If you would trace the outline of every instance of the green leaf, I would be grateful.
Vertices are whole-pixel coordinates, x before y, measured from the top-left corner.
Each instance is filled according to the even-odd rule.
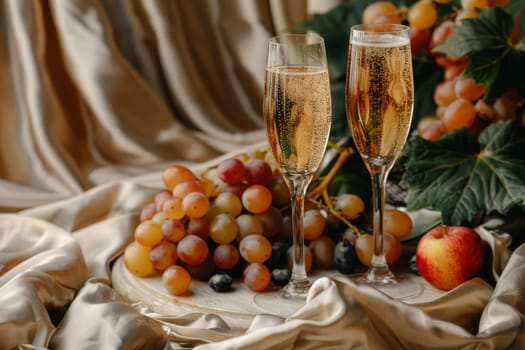
[[[417,126],[420,119],[427,116],[431,116],[435,115],[436,109],[436,105],[433,97],[435,88],[443,80],[443,71],[432,61],[418,61],[414,60],[413,64],[415,93],[414,100],[414,108],[412,126],[412,130]]]
[[[488,9],[479,9],[479,17],[462,19],[461,23],[445,41],[436,47],[433,51],[444,53],[451,57],[457,57],[468,56],[469,62],[463,75],[486,85],[484,100],[490,102],[507,91],[514,88],[525,91],[523,75],[516,74],[524,70],[521,66],[525,65],[525,51],[521,50],[519,46],[513,46],[510,39],[513,27],[513,17],[500,8],[490,8]]]
[[[505,11],[510,14],[510,15],[515,16],[519,15],[521,11],[525,8],[525,0],[513,0],[509,2],[509,4],[505,7]]]
[[[512,17],[499,8],[492,8],[488,9],[479,9],[479,17],[462,19],[460,26],[456,27],[450,36],[442,43],[435,48],[434,51],[444,53],[452,57],[458,57],[467,55],[473,52],[481,51],[485,52],[489,51],[500,52],[504,52],[510,48],[510,42],[509,40],[513,24]]]
[[[466,225],[472,222],[479,213],[486,215],[493,213],[505,215],[517,207],[525,209],[525,131],[511,121],[493,123],[481,133],[478,144],[473,133],[465,128],[447,133],[439,141],[429,142],[417,136],[412,137],[407,145],[406,156],[407,154],[406,169],[403,179],[410,187],[407,199],[407,209],[412,210],[426,208],[441,211],[444,224],[453,225]]]
[[[478,82],[482,82],[486,84],[485,93],[486,100],[491,100],[494,93],[493,93],[495,86],[497,87],[496,81],[500,72],[501,65],[498,62],[501,58],[499,53],[487,50],[486,52],[476,52],[469,55],[470,61],[463,74],[463,77],[468,78],[472,78]]]

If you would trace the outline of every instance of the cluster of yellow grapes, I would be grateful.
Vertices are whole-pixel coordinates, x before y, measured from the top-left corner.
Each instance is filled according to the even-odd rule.
[[[462,0],[460,8],[440,22],[436,5],[448,3],[452,0],[420,0],[408,7],[398,8],[392,3],[388,1],[375,1],[364,10],[362,17],[363,23],[407,23],[410,27],[410,34],[412,53],[428,52],[443,70],[443,80],[434,90],[434,100],[437,106],[436,115],[422,118],[418,125],[418,130],[421,136],[428,140],[437,140],[446,132],[462,127],[466,127],[478,131],[493,121],[515,118],[518,106],[523,102],[516,93],[509,92],[498,98],[490,106],[482,99],[485,92],[485,84],[479,84],[473,79],[463,78],[462,75],[468,63],[468,57],[452,57],[433,51],[435,47],[442,43],[465,18],[472,18],[478,15],[475,9],[493,7],[505,7],[510,0]]]
[[[190,287],[192,279],[205,280],[216,291],[228,290],[237,276],[253,291],[266,290],[271,284],[282,285],[289,281],[291,266],[291,220],[289,211],[290,193],[270,154],[266,150],[249,155],[244,154],[223,160],[216,166],[197,175],[184,165],[172,165],[163,170],[162,179],[165,186],[141,209],[139,222],[134,231],[134,239],[125,249],[123,259],[128,270],[139,277],[161,275],[164,286],[168,292],[174,295],[183,295]],[[372,236],[348,229],[337,217],[347,220],[357,220],[364,214],[365,206],[361,198],[352,194],[346,194],[331,199],[330,207],[320,201],[308,201],[305,208],[304,223],[306,267],[309,272],[313,266],[327,269],[336,268],[346,273],[353,271],[358,260],[365,265],[369,265],[373,251]],[[385,227],[387,232],[385,242],[387,259],[391,264],[398,260],[401,254],[400,239],[411,233],[412,225],[409,215],[395,209],[389,209],[386,214]],[[337,255],[343,249],[348,249],[357,257],[337,265]]]

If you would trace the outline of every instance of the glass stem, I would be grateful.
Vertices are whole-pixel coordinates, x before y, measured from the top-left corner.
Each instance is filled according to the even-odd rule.
[[[293,247],[293,265],[291,279],[286,289],[288,294],[295,295],[305,295],[309,286],[305,265],[303,220],[304,210],[304,202],[308,186],[312,179],[313,174],[288,174],[287,179],[291,192],[291,209],[292,225]]]
[[[385,191],[386,181],[389,169],[388,167],[382,166],[372,173],[371,179],[372,183],[372,203],[373,225],[373,233],[374,249],[370,268],[367,274],[367,279],[372,282],[384,282],[393,276],[386,261],[383,246],[383,217],[385,198]]]

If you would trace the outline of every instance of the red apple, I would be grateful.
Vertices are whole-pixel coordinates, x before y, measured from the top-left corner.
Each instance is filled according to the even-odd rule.
[[[431,230],[422,236],[416,248],[416,264],[421,275],[430,283],[436,287],[443,290],[450,290],[479,273],[484,263],[485,247],[483,240],[472,228],[460,226],[440,226]]]

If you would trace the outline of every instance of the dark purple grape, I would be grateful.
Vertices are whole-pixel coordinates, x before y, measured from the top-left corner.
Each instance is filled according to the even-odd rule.
[[[335,247],[334,258],[335,266],[338,271],[345,274],[349,274],[353,272],[358,263],[354,244],[346,240],[342,240],[337,243]]]
[[[212,276],[209,280],[208,283],[209,285],[214,291],[219,292],[224,292],[230,290],[232,285],[233,280],[231,276],[226,273],[220,272],[222,273],[217,273]]]
[[[277,268],[272,270],[271,277],[273,283],[277,285],[282,286],[286,285],[290,279],[291,275],[291,271],[286,268]]]
[[[288,244],[278,241],[274,241],[272,244],[272,250],[270,258],[265,262],[265,266],[266,264],[270,270],[277,268],[283,268],[287,266],[287,256]]]

